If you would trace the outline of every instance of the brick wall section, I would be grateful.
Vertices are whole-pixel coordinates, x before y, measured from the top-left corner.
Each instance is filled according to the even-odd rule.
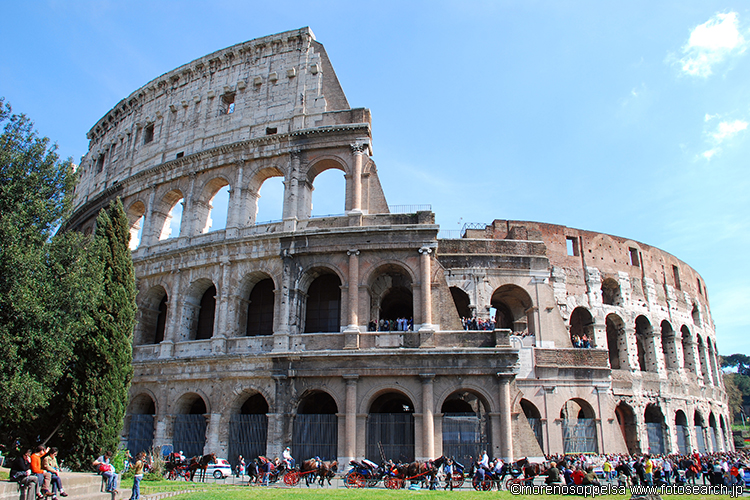
[[[535,349],[536,361],[537,366],[546,367],[544,366],[566,368],[583,367],[608,368],[608,351],[601,349]]]

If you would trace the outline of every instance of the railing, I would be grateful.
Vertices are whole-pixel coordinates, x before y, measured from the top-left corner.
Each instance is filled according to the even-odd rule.
[[[437,239],[461,239],[464,234],[462,230],[446,230],[442,229],[438,232]]]
[[[421,211],[432,211],[431,204],[415,204],[411,205],[393,205],[388,207],[390,213],[394,214],[405,213],[415,213]]]

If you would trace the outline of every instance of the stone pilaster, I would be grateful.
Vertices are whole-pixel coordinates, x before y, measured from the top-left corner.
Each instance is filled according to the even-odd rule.
[[[346,253],[349,257],[348,290],[347,294],[348,300],[348,308],[347,321],[348,325],[344,331],[345,337],[345,349],[359,349],[359,335],[360,331],[358,318],[359,272],[359,250],[351,249]]]
[[[422,441],[423,445],[422,450],[422,460],[430,460],[435,458],[434,414],[433,408],[434,404],[433,386],[435,374],[419,374],[422,381],[422,433],[423,431]]]
[[[357,441],[356,436],[357,432],[357,420],[356,407],[357,391],[358,375],[344,375],[346,386],[346,394],[345,439],[344,460],[348,463],[356,458]]]

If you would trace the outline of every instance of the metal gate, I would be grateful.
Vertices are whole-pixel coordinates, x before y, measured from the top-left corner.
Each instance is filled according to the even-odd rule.
[[[367,430],[367,442],[366,457],[377,463],[381,463],[381,447],[386,459],[391,459],[395,461],[410,462],[415,460],[414,443],[414,419],[412,413],[372,413],[368,415]]]
[[[175,417],[173,439],[174,451],[180,451],[188,457],[198,456],[202,456],[204,451],[206,428],[206,419],[204,415],[198,414],[180,414]]]
[[[579,418],[575,420],[563,419],[562,422],[564,453],[576,453],[587,452],[598,453],[598,449],[596,433],[596,423],[594,419]]]
[[[675,426],[677,437],[678,450],[681,455],[687,454],[688,450],[688,428],[685,426],[677,425]]]
[[[704,436],[703,427],[697,426],[695,428],[696,437],[698,452],[704,454],[706,451]]]
[[[468,466],[471,462],[472,457],[480,456],[483,451],[490,450],[487,428],[487,419],[478,417],[475,413],[447,413],[443,415],[442,425],[443,455],[453,458]]]
[[[233,467],[237,465],[238,456],[241,455],[248,461],[256,457],[266,454],[267,436],[267,416],[264,414],[233,414],[230,420],[229,427],[229,460]]]
[[[709,433],[711,438],[711,442],[713,447],[712,451],[715,452],[719,452],[718,445],[716,431],[715,427],[710,427]]]
[[[133,457],[141,451],[148,451],[152,447],[154,432],[154,416],[147,414],[135,414],[130,417],[130,423],[128,437],[128,449]]]
[[[527,419],[532,430],[541,449],[544,450],[543,431],[542,422],[540,418],[527,418]]]
[[[292,448],[292,453],[298,461],[316,457],[326,460],[333,460],[337,458],[338,433],[338,417],[334,414],[297,414],[294,418]]]
[[[663,427],[661,423],[646,423],[649,453],[654,454],[663,454],[664,450]]]

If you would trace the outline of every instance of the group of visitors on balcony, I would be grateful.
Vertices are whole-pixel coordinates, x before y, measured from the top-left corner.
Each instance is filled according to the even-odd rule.
[[[572,343],[574,348],[589,348],[593,347],[589,338],[585,332],[582,336],[574,335],[571,338]]]
[[[368,331],[379,331],[383,332],[392,331],[413,331],[413,318],[400,317],[396,319],[385,319],[381,318],[377,323],[374,321],[370,321],[368,325]]]
[[[478,318],[474,316],[470,318],[464,317],[461,318],[462,325],[464,330],[495,330],[495,320],[491,318],[487,319]]]

